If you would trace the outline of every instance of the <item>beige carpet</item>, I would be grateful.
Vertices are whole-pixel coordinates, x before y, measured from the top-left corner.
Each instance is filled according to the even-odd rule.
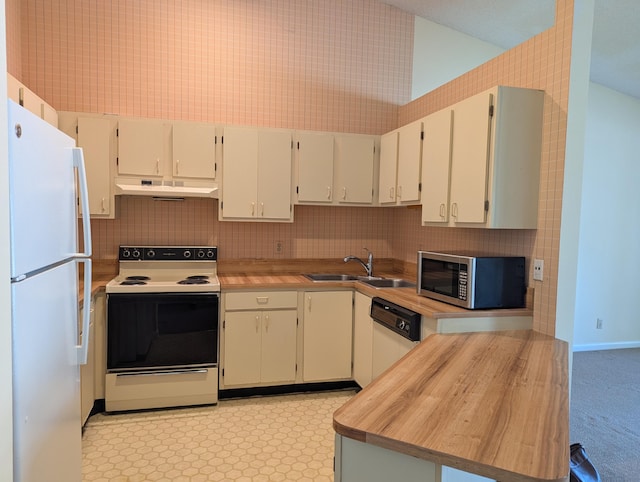
[[[570,441],[582,443],[604,482],[640,482],[640,349],[612,350],[574,353],[570,419]]]
[[[332,428],[332,413],[354,395],[354,391],[340,391],[265,397],[221,401],[218,406],[112,415],[97,414],[89,419],[83,437],[83,481],[106,482],[130,482],[153,481],[170,482],[229,481],[333,481],[334,432]]]

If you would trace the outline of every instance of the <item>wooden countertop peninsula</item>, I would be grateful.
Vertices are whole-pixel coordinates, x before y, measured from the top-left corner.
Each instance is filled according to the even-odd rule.
[[[501,481],[563,481],[569,474],[568,401],[568,350],[566,342],[529,330],[503,332],[431,335],[343,406],[334,413],[334,428],[338,434],[352,439]]]

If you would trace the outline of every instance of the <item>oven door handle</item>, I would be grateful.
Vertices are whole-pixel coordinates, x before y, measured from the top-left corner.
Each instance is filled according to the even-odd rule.
[[[116,376],[119,377],[150,376],[160,376],[167,375],[186,374],[190,374],[201,373],[206,374],[209,370],[205,368],[206,369],[188,369],[178,370],[156,371],[148,371],[129,373],[117,373]]]

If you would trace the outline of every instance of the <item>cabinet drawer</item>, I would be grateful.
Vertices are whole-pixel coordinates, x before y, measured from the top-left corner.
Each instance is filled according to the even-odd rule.
[[[231,310],[268,309],[297,308],[297,291],[267,291],[265,292],[237,292],[225,294],[225,310]]]

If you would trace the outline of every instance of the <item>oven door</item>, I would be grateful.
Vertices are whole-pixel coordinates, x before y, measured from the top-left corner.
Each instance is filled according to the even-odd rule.
[[[218,339],[219,293],[133,293],[131,294],[109,294],[107,301],[107,371],[111,373],[157,369],[218,366]]]

